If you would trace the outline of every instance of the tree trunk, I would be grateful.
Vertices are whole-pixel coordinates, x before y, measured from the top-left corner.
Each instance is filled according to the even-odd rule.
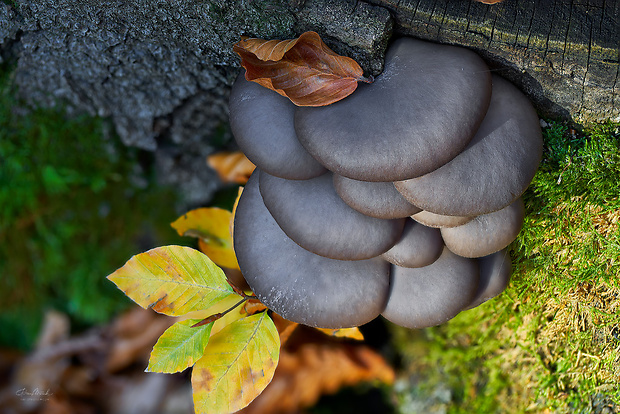
[[[437,0],[367,0],[371,3],[387,8],[395,19],[395,29],[398,34],[412,36],[433,41],[470,47],[484,56],[493,69],[521,87],[537,105],[543,115],[563,118],[570,117],[579,122],[613,120],[620,121],[620,2],[608,0],[507,0],[497,4],[487,5],[471,1]]]
[[[158,175],[163,181],[178,187],[189,207],[201,204],[210,198],[218,181],[213,171],[206,166],[205,158],[224,142],[229,142],[227,101],[230,87],[239,70],[239,58],[231,49],[242,35],[272,39],[291,39],[306,30],[317,30],[333,49],[356,59],[370,72],[379,73],[382,68],[383,54],[393,25],[388,10],[353,0],[310,0],[304,4],[290,0],[13,0],[10,5],[0,0],[0,60],[13,61],[16,65],[13,76],[21,96],[33,105],[52,106],[60,102],[71,112],[88,113],[109,118],[124,144],[154,151]]]
[[[61,101],[70,110],[111,118],[117,133],[126,144],[154,151],[160,176],[179,187],[191,205],[202,203],[214,189],[214,175],[205,165],[205,157],[213,151],[213,137],[227,130],[227,100],[230,86],[239,69],[239,59],[232,51],[232,46],[243,35],[273,39],[292,38],[307,30],[316,30],[337,53],[349,55],[358,61],[366,71],[376,75],[381,71],[387,41],[393,33],[473,48],[485,58],[493,70],[509,79],[527,93],[543,115],[581,121],[596,121],[610,118],[620,121],[619,72],[619,4],[610,0],[506,0],[492,6],[469,0],[79,0],[12,0],[0,0],[0,60],[16,61],[14,80],[23,98],[36,105],[51,106]]]

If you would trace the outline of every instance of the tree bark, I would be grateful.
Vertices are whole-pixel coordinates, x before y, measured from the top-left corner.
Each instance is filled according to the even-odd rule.
[[[60,102],[72,113],[88,113],[109,118],[124,144],[155,152],[156,168],[163,182],[179,188],[187,205],[196,206],[208,200],[218,182],[214,173],[205,164],[205,158],[218,146],[230,141],[227,104],[230,86],[240,70],[239,58],[231,48],[244,35],[269,39],[290,39],[307,30],[317,31],[335,52],[353,57],[369,72],[376,74],[382,70],[384,52],[392,29],[392,18],[386,9],[353,0],[190,0],[13,0],[10,5],[0,0],[0,60],[12,61],[16,65],[13,77],[22,98],[36,106],[53,106]]]
[[[367,72],[376,75],[381,71],[385,49],[392,33],[472,48],[482,55],[493,70],[509,79],[529,95],[542,115],[585,122],[612,119],[620,121],[619,49],[620,45],[619,2],[608,0],[507,0],[490,6],[471,0],[90,0],[13,0],[0,0],[0,60],[16,61],[14,80],[23,98],[35,105],[52,106],[61,101],[70,111],[85,112],[110,118],[118,134],[126,144],[154,151],[159,175],[180,188],[191,206],[202,203],[214,189],[214,174],[205,167],[204,158],[213,151],[212,141],[216,131],[226,131],[228,90],[239,70],[239,59],[232,51],[232,46],[243,35],[273,39],[292,38],[307,30],[317,31],[332,49],[357,60]],[[225,142],[231,135],[225,132],[218,139]]]
[[[562,118],[569,117],[578,122],[613,120],[620,121],[620,2],[609,0],[507,0],[497,4],[487,5],[472,1],[437,0],[367,0],[371,3],[387,8],[394,16],[396,33],[438,42],[470,47],[485,57],[492,69],[515,83],[529,95],[543,115]]]

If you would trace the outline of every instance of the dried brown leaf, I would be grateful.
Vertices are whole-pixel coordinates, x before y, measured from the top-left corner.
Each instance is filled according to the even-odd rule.
[[[333,393],[342,387],[354,385],[361,382],[377,379],[392,382],[392,373],[391,368],[384,366],[385,362],[373,351],[366,347],[358,347],[348,352],[344,349],[336,348],[331,349],[314,344],[310,344],[299,349],[297,353],[283,352],[280,357],[280,362],[272,383],[244,413],[277,413],[294,412],[301,408],[311,406],[319,399],[321,395]],[[363,367],[359,361],[363,361],[369,367]]]
[[[319,35],[314,32],[305,32],[299,38],[281,41],[277,40],[267,40],[243,37],[241,41],[235,44],[233,49],[241,58],[241,64],[246,70],[245,78],[277,92],[281,95],[287,97],[297,106],[324,106],[338,101],[350,95],[357,87],[358,81],[371,82],[364,77],[362,69],[353,59],[338,55],[323,43]]]
[[[164,317],[153,312],[139,308],[134,308],[117,319],[112,326],[113,341],[109,348],[106,364],[106,371],[110,373],[115,373],[129,366],[137,361],[143,363],[148,361],[149,354],[158,337],[162,335],[164,331],[174,323],[174,319]]]
[[[370,381],[380,381],[388,384],[393,382],[395,374],[392,367],[375,351],[364,345],[346,343],[318,334],[313,334],[311,329],[305,327],[295,331],[295,335],[281,351],[279,363],[272,382],[256,400],[241,412],[245,414],[269,413],[273,414],[298,413],[301,409],[314,405],[322,395],[333,393],[344,387]]]
[[[364,337],[360,330],[356,327],[352,328],[330,329],[320,328],[316,328],[320,331],[325,334],[330,336],[342,338],[346,338],[358,340],[364,340]]]
[[[290,321],[284,318],[275,312],[271,314],[272,319],[274,322],[280,336],[280,341],[282,346],[286,343],[293,332],[299,325],[298,323]]]
[[[208,156],[207,161],[208,165],[216,171],[222,182],[227,183],[245,184],[255,168],[255,165],[241,152],[221,152]]]
[[[74,336],[69,336],[70,328],[56,315],[46,316],[37,348],[28,354],[14,357],[5,350],[0,354],[0,359],[11,358],[9,367],[0,364],[4,375],[0,389],[0,412],[51,414],[60,413],[84,414],[88,413],[169,412],[168,403],[173,398],[176,405],[184,404],[189,408],[178,412],[191,412],[191,390],[187,381],[179,376],[150,375],[144,373],[149,354],[158,338],[175,319],[136,307],[120,316],[112,323]]]
[[[244,304],[242,310],[242,312],[247,314],[248,315],[252,315],[262,311],[265,311],[267,308],[264,304],[257,299],[248,299]]]

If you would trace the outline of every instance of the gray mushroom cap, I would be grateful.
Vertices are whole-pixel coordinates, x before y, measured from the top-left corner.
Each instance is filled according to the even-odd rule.
[[[299,141],[315,159],[332,171],[346,177],[364,181],[397,181],[419,176],[432,171],[455,157],[474,136],[487,110],[491,92],[491,78],[487,67],[480,57],[467,49],[435,44],[409,38],[400,38],[387,51],[384,72],[370,85],[360,84],[355,92],[345,99],[328,106],[319,108],[299,107],[295,114],[295,127]]]
[[[296,106],[288,99],[254,82],[247,81],[242,72],[237,79],[232,88],[229,103],[231,129],[237,143],[248,159],[264,171],[276,176],[289,179],[306,179],[318,176],[327,171],[299,144],[294,128],[294,113]]]
[[[375,318],[384,309],[389,287],[389,264],[379,258],[359,261],[341,261],[318,256],[300,247],[285,235],[264,205],[258,189],[259,173],[257,168],[248,182],[237,205],[234,223],[234,246],[241,271],[252,290],[265,305],[285,318],[295,322],[322,328],[338,328],[358,326]]]
[[[509,283],[512,271],[511,261],[508,250],[504,249],[488,256],[482,257],[478,260],[480,268],[480,280],[475,298],[465,309],[471,309],[478,306],[488,300],[497,296],[505,290]]]
[[[427,266],[434,262],[441,255],[444,246],[442,238],[439,230],[425,226],[410,219],[406,221],[401,239],[389,250],[381,255],[382,258],[393,264],[403,267],[422,267]]]
[[[478,261],[457,256],[444,247],[442,254],[435,262],[428,266],[420,268],[405,268],[397,266],[392,266],[390,286],[390,295],[385,309],[382,314],[388,320],[404,327],[415,329],[438,325],[447,321],[455,316],[472,301],[477,291],[479,275]]]
[[[367,216],[349,207],[337,194],[333,185],[332,174],[328,173],[312,179],[299,181],[287,180],[272,176],[263,171],[260,175],[260,192],[266,207],[284,232],[294,241],[307,250],[322,256],[343,260],[359,260],[372,258],[385,252],[399,240],[404,226],[404,219],[384,220]]]
[[[419,177],[395,183],[395,187],[403,194],[408,201],[426,211],[449,216],[476,216],[499,210],[508,205],[521,196],[533,178],[542,157],[542,137],[538,117],[529,100],[515,87],[505,80],[497,76],[493,76],[493,92],[490,105],[486,116],[476,135],[464,151],[451,161],[434,171]]]
[[[352,208],[368,216],[385,219],[404,218],[416,213],[422,210],[408,202],[404,198],[395,188],[392,182],[372,182],[355,180],[334,174],[333,179],[335,190],[343,201]]]
[[[441,229],[441,234],[445,244],[453,253],[465,257],[473,258],[486,256],[505,248],[516,238],[522,227],[525,215],[523,201],[519,199],[508,206],[498,211],[478,216],[471,221],[461,226]]]
[[[453,227],[462,225],[472,220],[475,217],[449,216],[441,215],[433,213],[426,211],[419,211],[421,212],[412,215],[411,218],[416,221],[426,226],[436,228]]]

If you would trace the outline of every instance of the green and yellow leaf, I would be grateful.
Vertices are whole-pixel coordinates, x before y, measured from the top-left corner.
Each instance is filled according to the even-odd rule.
[[[173,373],[182,371],[191,366],[202,357],[208,342],[213,323],[194,328],[190,327],[201,320],[198,319],[190,319],[182,321],[176,322],[160,336],[151,353],[148,366],[145,372]]]
[[[226,210],[218,208],[200,208],[187,212],[170,225],[182,236],[189,236],[199,238],[199,249],[212,259],[219,266],[238,269],[238,263],[232,245],[232,239],[230,231],[230,224],[232,217],[232,213]]]
[[[191,248],[180,246],[166,246],[156,248],[132,257],[124,266],[107,277],[128,296],[143,308],[151,308],[157,312],[172,316],[180,316],[192,311],[208,308],[219,301],[233,295],[239,298],[228,283],[222,270],[218,267],[204,254]]]
[[[272,379],[279,359],[280,340],[276,327],[267,314],[263,312],[236,321],[227,326],[218,333],[212,336],[203,356],[194,366],[192,374],[192,382],[195,413],[200,414],[222,414],[235,412],[245,407],[262,392]]]
[[[330,336],[347,338],[351,339],[360,340],[364,340],[363,334],[359,330],[356,326],[355,328],[332,329],[320,328],[316,328],[320,331]]]

